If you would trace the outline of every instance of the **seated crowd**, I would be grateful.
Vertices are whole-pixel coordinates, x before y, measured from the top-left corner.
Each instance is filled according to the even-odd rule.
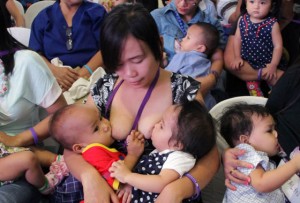
[[[213,2],[209,0],[172,0],[160,2],[165,5],[158,8],[158,1],[124,0],[58,0],[38,13],[31,26],[29,47],[25,46],[10,35],[7,27],[24,26],[24,19],[12,0],[5,0],[0,2],[0,31],[2,39],[0,43],[0,146],[1,150],[0,167],[4,172],[0,174],[0,202],[68,202],[72,203],[81,202],[221,202],[283,202],[288,201],[278,188],[300,170],[299,156],[294,148],[300,144],[300,130],[296,114],[300,112],[300,94],[296,92],[300,78],[299,40],[300,30],[296,27],[292,36],[298,41],[291,46],[284,34],[297,17],[297,0],[243,0],[231,1],[233,8],[228,10],[228,0]],[[223,100],[243,95],[259,96],[268,98],[266,106],[240,104],[227,109],[224,115],[216,123],[208,111]],[[65,97],[69,90],[77,84],[79,92],[82,79],[89,82],[99,69],[104,72],[89,88],[86,94],[74,104],[67,104]],[[219,201],[203,198],[212,181],[224,166],[223,183],[228,189],[220,192]],[[43,142],[47,138],[53,138],[64,148],[58,152],[52,152],[45,149]],[[268,158],[278,161],[278,153],[294,154],[284,165],[277,168]],[[231,148],[221,151],[217,147],[217,136],[223,136]],[[290,15],[291,8],[296,17]]]

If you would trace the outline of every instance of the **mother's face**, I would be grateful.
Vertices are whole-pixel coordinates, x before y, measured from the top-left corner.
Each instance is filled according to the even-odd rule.
[[[197,8],[200,1],[201,0],[175,0],[174,2],[176,6],[178,13],[182,15],[194,15],[196,11],[196,7]]]

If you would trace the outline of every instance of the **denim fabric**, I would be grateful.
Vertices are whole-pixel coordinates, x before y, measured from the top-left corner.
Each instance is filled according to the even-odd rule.
[[[38,203],[40,200],[41,196],[37,189],[23,179],[19,180],[14,182],[15,183],[5,185],[0,187],[0,202],[3,203]]]
[[[164,51],[166,52],[169,62],[175,54],[174,43],[175,45],[175,39],[181,40],[184,36],[183,32],[180,29],[179,23],[177,21],[173,13],[176,12],[176,7],[174,1],[173,1],[166,6],[162,8],[157,9],[151,12],[151,14],[156,22],[160,34],[163,38],[164,44]],[[213,17],[212,15],[208,15],[204,12],[199,9],[196,14],[188,23],[183,23],[186,30],[189,26],[198,22],[206,22],[211,24],[215,26],[218,30],[220,34],[220,48],[224,48],[226,40],[223,29],[218,19]]]

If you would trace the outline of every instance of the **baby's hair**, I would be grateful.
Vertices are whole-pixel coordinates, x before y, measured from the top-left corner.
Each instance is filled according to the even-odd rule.
[[[205,54],[210,55],[216,50],[219,44],[219,36],[220,34],[216,27],[209,23],[203,22],[198,22],[193,25],[200,27],[201,29],[202,27],[202,31],[204,35],[204,43],[206,47],[206,49]]]
[[[269,116],[270,114],[269,112],[264,106],[256,104],[238,103],[233,105],[226,108],[224,113],[220,118],[220,133],[231,147],[234,147],[236,142],[239,140],[240,135],[245,135],[250,136],[251,133],[253,129],[253,123],[252,116],[255,115],[263,117]]]
[[[208,112],[205,106],[196,100],[192,101],[186,102],[182,104],[177,106],[176,108],[181,108],[178,116],[177,127],[177,133],[173,133],[173,134],[170,140],[175,140],[183,145],[182,151],[192,154],[197,160],[202,157],[206,154],[212,149],[216,142],[216,133],[214,124],[213,120],[211,116]]]
[[[62,127],[66,120],[69,119],[75,119],[71,116],[69,116],[69,115],[74,108],[76,108],[76,105],[72,104],[74,105],[68,105],[56,111],[52,116],[49,122],[49,134],[59,143],[65,148],[71,150],[76,138],[73,136],[67,136],[67,133],[69,132],[63,132]]]
[[[269,16],[272,17],[276,17],[278,19],[280,18],[280,14],[281,0],[270,0],[272,1],[271,4],[271,8],[267,17]],[[242,3],[240,8],[240,12],[241,16],[247,13],[246,5],[246,1],[248,0],[242,0]]]

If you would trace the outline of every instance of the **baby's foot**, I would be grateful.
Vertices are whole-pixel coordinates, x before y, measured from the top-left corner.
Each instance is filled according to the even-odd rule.
[[[46,175],[47,179],[48,179],[49,183],[50,184],[54,186],[58,185],[63,179],[65,177],[69,175],[69,171],[62,155],[58,155],[55,161],[51,163],[50,170]]]
[[[44,186],[43,186],[40,188],[39,189],[40,193],[46,195],[48,195],[54,192],[54,186],[49,180],[47,176],[45,176],[45,182]]]

